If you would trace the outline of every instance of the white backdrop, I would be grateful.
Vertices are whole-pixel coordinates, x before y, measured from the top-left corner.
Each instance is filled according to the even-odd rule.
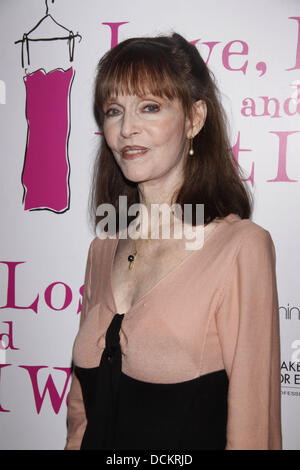
[[[24,41],[24,67],[21,60],[21,43],[14,44],[31,30],[46,13],[46,2],[42,0],[0,0],[0,83],[1,169],[0,174],[1,226],[0,265],[0,390],[1,449],[62,449],[65,443],[66,429],[66,403],[70,382],[69,378],[72,346],[78,327],[83,279],[88,247],[94,235],[88,221],[87,206],[92,167],[99,141],[92,111],[92,92],[96,66],[100,57],[117,42],[130,37],[176,32],[195,42],[217,79],[231,126],[231,141],[255,198],[253,221],[270,231],[277,251],[277,274],[280,310],[282,373],[282,416],[284,449],[300,449],[300,300],[299,296],[300,260],[299,240],[300,228],[299,205],[300,167],[300,0],[186,0],[151,0],[109,0],[62,0],[48,1],[49,12],[57,22],[82,37],[74,37],[74,60],[70,62],[67,40],[30,42],[30,64],[27,63],[26,46]],[[48,185],[37,186],[43,179],[43,169],[49,162],[42,161],[41,151],[59,144],[47,125],[50,113],[30,118],[31,93],[37,90],[40,94],[34,101],[36,106],[51,108],[51,103],[45,102],[40,81],[26,91],[24,77],[41,69],[53,77],[66,77],[66,72],[71,66],[73,75],[69,87],[63,91],[61,82],[56,92],[62,94],[68,114],[65,118],[67,138],[63,162],[51,161],[54,166],[64,163],[65,184],[49,178]],[[34,38],[57,37],[68,33],[48,18],[28,37]],[[33,137],[35,125],[46,126],[45,135],[37,138],[38,149],[26,144],[29,121]],[[24,203],[24,168],[27,169],[27,198]],[[51,199],[56,194],[60,208]]]

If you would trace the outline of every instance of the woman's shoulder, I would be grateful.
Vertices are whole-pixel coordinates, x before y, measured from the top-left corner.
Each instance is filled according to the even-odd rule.
[[[99,237],[97,234],[91,241],[89,247],[89,256],[94,259],[95,258],[98,260],[102,259],[103,256],[106,257],[113,251],[116,241],[116,237],[112,238],[108,237]]]
[[[248,218],[242,219],[238,214],[232,213],[222,219],[227,222],[228,227],[230,227],[232,231],[242,234],[246,233],[257,234],[264,234],[268,231],[262,226],[252,220]]]
[[[97,235],[92,239],[91,244],[93,247],[97,248],[106,247],[110,245],[113,245],[117,238],[118,238],[118,234],[117,233],[113,235],[109,235],[105,233],[100,236],[101,235]]]
[[[232,213],[223,219],[226,225],[226,236],[235,243],[243,244],[250,243],[271,244],[273,243],[271,235],[269,231],[265,228],[259,224],[248,218],[242,219],[239,215]]]

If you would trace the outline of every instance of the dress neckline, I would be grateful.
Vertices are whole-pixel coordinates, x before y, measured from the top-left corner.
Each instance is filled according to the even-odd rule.
[[[112,302],[114,313],[124,314],[124,317],[130,316],[130,315],[135,308],[140,305],[140,303],[150,296],[157,288],[173,274],[177,271],[184,265],[198,254],[200,256],[207,250],[207,246],[226,225],[227,221],[233,217],[235,218],[240,216],[233,213],[230,213],[220,221],[216,228],[208,235],[204,242],[203,246],[199,249],[194,250],[190,255],[186,257],[163,276],[144,294],[133,304],[127,312],[117,312],[116,304],[112,284],[112,274],[115,257],[117,249],[119,242],[119,231],[116,235],[115,242],[113,246],[109,272],[109,283],[110,295]]]

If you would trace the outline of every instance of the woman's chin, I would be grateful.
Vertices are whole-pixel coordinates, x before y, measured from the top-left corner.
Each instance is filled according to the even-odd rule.
[[[152,179],[151,176],[142,171],[138,172],[139,171],[131,172],[124,172],[123,170],[123,174],[126,179],[131,182],[136,184],[143,183]]]

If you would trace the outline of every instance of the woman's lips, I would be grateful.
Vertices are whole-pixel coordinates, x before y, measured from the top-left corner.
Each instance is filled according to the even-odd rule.
[[[126,146],[128,147],[124,147],[121,152],[122,158],[129,160],[135,159],[145,154],[148,150],[148,148],[136,146]]]

